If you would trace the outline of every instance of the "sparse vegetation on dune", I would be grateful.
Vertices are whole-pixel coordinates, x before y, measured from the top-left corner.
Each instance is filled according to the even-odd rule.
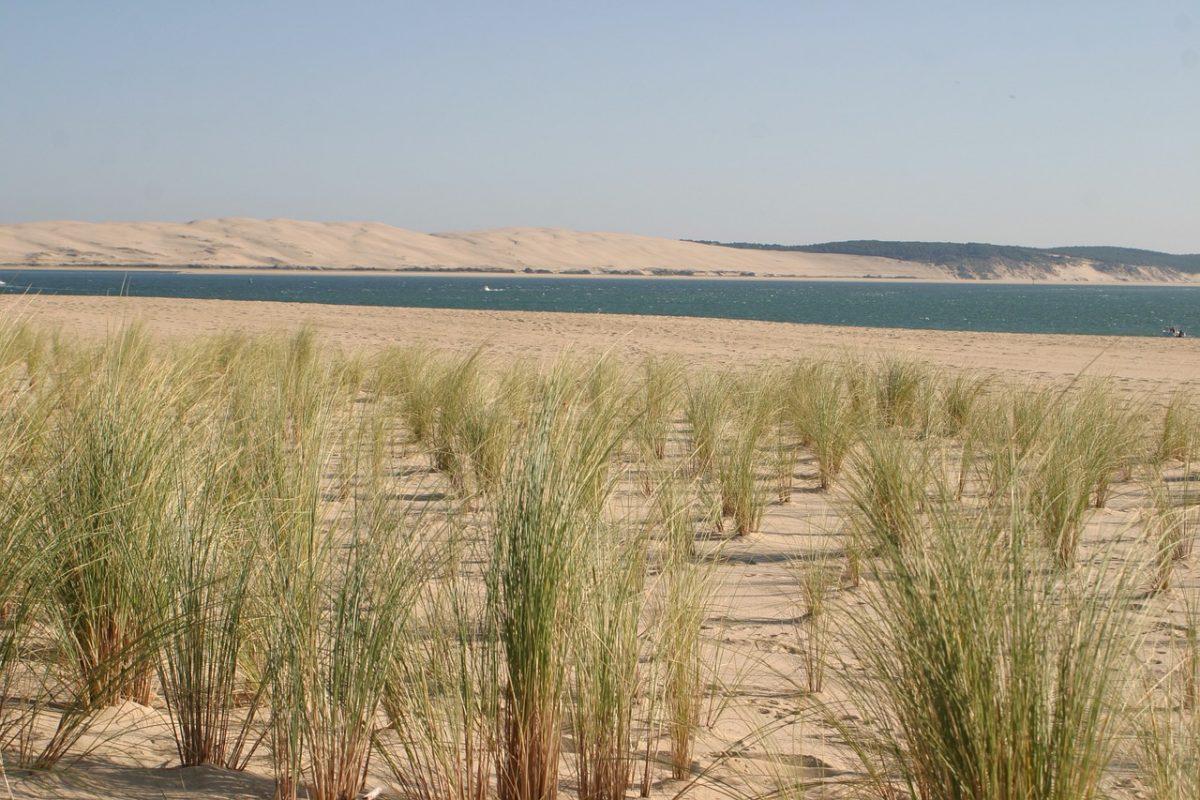
[[[134,325],[89,345],[15,322],[0,333],[0,750],[13,780],[71,765],[134,731],[112,726],[114,711],[137,704],[171,744],[173,764],[215,766],[272,780],[275,796],[348,800],[379,783],[390,796],[438,800],[605,800],[706,791],[824,795],[844,788],[883,798],[1039,798],[1194,795],[1200,629],[1190,591],[1200,498],[1192,471],[1200,422],[1189,396],[1127,397],[1109,380],[1031,386],[899,360],[856,358],[712,370],[654,357],[638,365],[581,356],[542,366],[420,347],[361,354],[332,351],[309,330],[269,339],[230,335],[176,345],[153,341]],[[1113,755],[1128,744],[1130,768],[1111,781]],[[1165,657],[1136,658],[1147,636]]]
[[[775,414],[775,394],[765,385],[751,385],[736,394],[736,411],[731,412],[722,437],[717,444],[718,451],[714,463],[721,499],[722,515],[732,518],[735,534],[743,536],[758,531],[768,499],[768,490],[760,476],[760,468],[767,466],[769,457],[764,457],[763,444]]]
[[[862,430],[864,421],[856,405],[851,377],[843,364],[813,363],[801,365],[796,371],[784,401],[791,422],[800,435],[802,442],[810,448],[818,464],[819,487],[827,490],[840,473],[843,465]]]
[[[909,442],[894,432],[885,430],[871,436],[863,445],[847,491],[851,503],[847,515],[858,544],[869,552],[877,551],[884,545],[898,547],[914,539],[922,524],[921,516],[930,478],[930,463],[927,449]]]
[[[1040,564],[1037,533],[1019,513],[995,520],[939,505],[931,509],[928,522],[911,538],[886,537],[878,541],[879,563],[888,574],[868,596],[872,613],[855,617],[846,631],[847,646],[867,668],[864,677],[850,681],[852,704],[879,725],[867,736],[852,736],[873,796],[935,798],[1094,797],[1117,741],[1120,678],[1128,669],[1125,635],[1129,604],[1126,577],[1093,567],[1064,582]]]

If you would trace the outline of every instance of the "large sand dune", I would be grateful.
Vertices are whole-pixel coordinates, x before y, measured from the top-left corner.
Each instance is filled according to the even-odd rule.
[[[739,249],[679,240],[619,233],[582,232],[553,228],[507,228],[472,232],[422,233],[380,223],[299,221],[280,219],[223,218],[182,223],[57,221],[0,225],[0,266],[91,266],[283,269],[467,271],[520,273],[738,276],[826,279],[889,278],[895,279],[960,280],[962,275],[943,265],[860,255]],[[1177,282],[1189,277],[1173,271],[1147,267],[1129,267],[1119,271],[1106,270],[1086,259],[1064,259],[1052,266],[998,265],[973,277],[1005,281],[1074,283]]]
[[[142,222],[117,223],[51,222],[0,225],[0,264],[51,266],[114,265],[357,269],[526,270],[613,272],[638,270],[643,273],[689,271],[697,274],[752,273],[759,276],[824,277],[900,276],[934,279],[949,277],[941,268],[874,257],[739,250],[670,239],[615,233],[585,233],[551,228],[515,228],[463,233],[426,234],[377,223],[317,222],[231,218],[178,223]]]

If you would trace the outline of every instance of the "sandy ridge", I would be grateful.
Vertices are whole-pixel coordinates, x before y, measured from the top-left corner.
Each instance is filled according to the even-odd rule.
[[[0,225],[0,266],[90,267],[101,266],[216,269],[306,269],[459,272],[522,274],[667,276],[958,281],[963,277],[943,266],[869,256],[737,249],[687,241],[620,233],[583,232],[553,228],[507,228],[472,232],[424,233],[373,222],[319,222],[278,219],[221,218],[188,222],[106,222],[55,221]],[[1065,259],[1049,272],[1041,268],[1001,267],[986,279],[1015,282],[1092,283],[1177,283],[1190,277],[1168,270],[1134,267],[1105,271],[1087,259]]]
[[[792,276],[853,276],[876,275],[927,278],[945,277],[944,270],[887,259],[841,255],[745,251],[661,238],[615,233],[589,233],[547,228],[514,228],[462,233],[422,233],[378,223],[320,222],[231,218],[178,223],[150,222],[91,223],[83,222],[39,222],[0,226],[0,264],[40,266],[128,265],[155,266],[362,269],[398,270],[403,269],[521,271],[525,270],[666,273],[783,275]]]

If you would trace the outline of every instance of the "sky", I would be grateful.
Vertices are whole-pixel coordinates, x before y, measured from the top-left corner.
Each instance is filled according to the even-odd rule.
[[[885,1],[575,2],[405,2],[0,0],[0,223],[45,220],[186,220],[220,216],[377,221],[430,232],[516,226],[561,227],[687,238],[793,243],[862,238],[990,242],[1027,245],[1108,244],[1200,253],[1200,0]]]

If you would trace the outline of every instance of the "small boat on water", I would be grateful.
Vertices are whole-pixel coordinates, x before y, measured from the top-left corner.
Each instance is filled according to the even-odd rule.
[[[489,285],[484,285],[483,290],[485,292],[500,292],[505,291],[502,289],[494,289],[488,286]]]

